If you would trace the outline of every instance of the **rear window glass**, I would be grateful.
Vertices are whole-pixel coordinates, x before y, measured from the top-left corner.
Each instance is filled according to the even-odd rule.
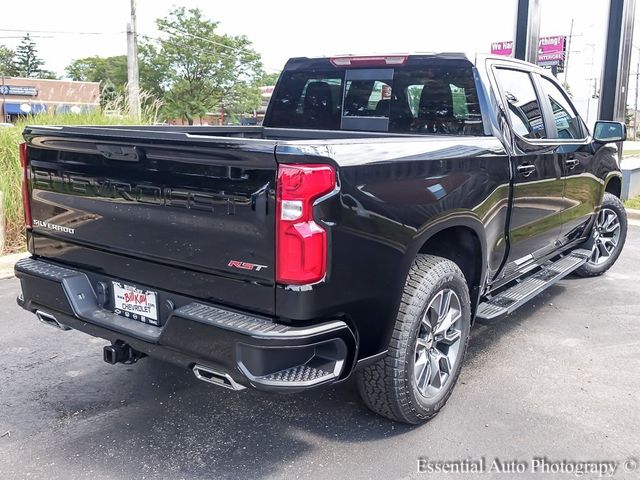
[[[334,68],[324,71],[303,71],[285,72],[274,95],[266,125],[270,127],[339,130],[376,131],[398,133],[461,135],[484,135],[481,115],[472,66],[449,66],[378,68]]]

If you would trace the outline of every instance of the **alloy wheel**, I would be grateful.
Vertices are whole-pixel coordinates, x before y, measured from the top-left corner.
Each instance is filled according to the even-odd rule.
[[[422,317],[416,340],[414,359],[414,380],[419,393],[426,398],[430,398],[436,395],[444,388],[454,372],[459,355],[461,345],[462,313],[461,303],[457,294],[451,289],[446,288],[436,294],[427,307]]]
[[[598,213],[594,227],[594,242],[591,255],[589,259],[589,263],[595,265],[600,265],[606,262],[615,252],[619,244],[621,228],[620,220],[616,212],[609,208],[604,208]]]

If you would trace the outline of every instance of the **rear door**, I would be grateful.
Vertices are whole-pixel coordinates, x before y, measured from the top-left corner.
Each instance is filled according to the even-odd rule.
[[[65,128],[57,130],[35,127],[27,132],[32,191],[33,247],[35,254],[69,263],[83,265],[130,281],[236,306],[272,313],[274,305],[274,193],[276,175],[275,142],[263,140],[228,139],[159,131],[148,132],[102,128]]]
[[[537,96],[533,76],[528,70],[507,64],[497,64],[493,69],[504,108],[511,127],[511,166],[513,174],[513,200],[509,231],[510,247],[506,266],[502,273],[503,277],[511,277],[519,274],[531,266],[539,259],[557,250],[562,224],[564,184],[562,165],[553,145],[548,145],[549,127],[545,121],[543,108]]]

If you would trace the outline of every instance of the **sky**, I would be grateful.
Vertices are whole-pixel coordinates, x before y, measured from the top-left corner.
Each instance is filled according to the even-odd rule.
[[[426,0],[421,2],[401,0],[387,1],[324,0],[320,2],[280,0],[246,0],[238,1],[206,0],[137,0],[139,34],[151,37],[157,36],[154,19],[164,16],[175,6],[198,7],[206,16],[219,22],[221,33],[247,36],[261,55],[267,71],[279,71],[290,56],[325,56],[337,54],[353,54],[456,51],[467,53],[472,60],[476,53],[489,53],[492,42],[513,39],[516,0]],[[26,31],[32,34],[47,68],[63,76],[65,66],[75,59],[95,55],[106,56],[126,54],[126,27],[129,17],[130,0],[31,0],[26,8],[22,2],[5,1],[0,12],[0,44],[15,48]],[[584,117],[589,113],[588,123],[594,123],[597,106],[592,98],[594,78],[600,77],[608,0],[541,0],[541,35],[569,35],[573,18],[573,30],[567,78],[575,102]],[[565,75],[560,73],[560,80],[565,81]]]

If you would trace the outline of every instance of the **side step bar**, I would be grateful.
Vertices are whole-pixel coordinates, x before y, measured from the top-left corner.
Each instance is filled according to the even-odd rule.
[[[489,298],[478,306],[476,318],[480,320],[496,320],[511,313],[548,288],[584,264],[592,253],[584,248],[573,251],[554,262],[542,265],[540,270],[520,280],[513,286]]]

